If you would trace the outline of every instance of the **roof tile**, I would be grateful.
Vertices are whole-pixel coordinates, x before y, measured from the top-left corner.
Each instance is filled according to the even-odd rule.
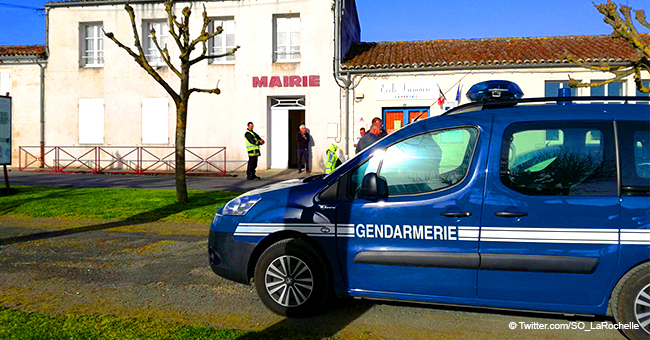
[[[408,68],[425,66],[437,68],[478,65],[563,64],[567,63],[567,53],[579,60],[586,61],[601,60],[622,62],[634,59],[636,55],[634,48],[625,40],[607,35],[587,35],[585,36],[535,37],[527,38],[495,38],[398,42],[356,43],[352,45],[345,58],[342,69],[369,69]],[[646,37],[650,43],[650,36]]]
[[[45,45],[32,45],[28,46],[0,46],[0,57],[28,56],[45,56],[46,52],[46,48]]]

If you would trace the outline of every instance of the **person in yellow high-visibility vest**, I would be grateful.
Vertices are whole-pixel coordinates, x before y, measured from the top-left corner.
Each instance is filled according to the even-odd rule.
[[[340,162],[337,152],[338,151],[338,147],[336,144],[332,143],[326,152],[326,159],[325,174],[328,174],[332,172],[337,166],[341,164],[341,160]]]
[[[258,161],[258,157],[261,155],[260,148],[265,142],[260,136],[253,131],[254,125],[252,122],[248,122],[248,128],[245,134],[246,145],[247,151],[249,158],[247,169],[247,179],[249,180],[260,179],[260,177],[256,176],[256,169]]]

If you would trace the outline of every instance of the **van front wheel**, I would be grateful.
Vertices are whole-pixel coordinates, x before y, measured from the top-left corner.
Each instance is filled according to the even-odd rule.
[[[610,309],[616,321],[622,324],[635,324],[634,329],[621,329],[621,332],[630,339],[647,339],[650,335],[650,263],[645,263],[629,271],[619,282],[612,293],[612,297],[610,301]]]
[[[254,278],[257,292],[265,306],[275,313],[283,316],[294,317],[303,317],[321,312],[331,289],[329,274],[324,260],[315,247],[303,240],[297,239],[287,239],[278,242],[269,247],[260,257],[256,265]]]

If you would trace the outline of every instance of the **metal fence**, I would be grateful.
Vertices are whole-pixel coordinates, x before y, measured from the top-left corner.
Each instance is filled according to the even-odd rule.
[[[148,147],[136,146],[113,146],[109,147],[89,146],[55,146],[45,147],[41,155],[41,146],[19,146],[19,171],[36,172],[71,173],[84,172],[98,174],[134,174],[138,175],[149,174],[173,174],[175,170],[175,147],[153,146]],[[226,147],[186,147],[186,174],[213,175],[218,174],[226,176]]]

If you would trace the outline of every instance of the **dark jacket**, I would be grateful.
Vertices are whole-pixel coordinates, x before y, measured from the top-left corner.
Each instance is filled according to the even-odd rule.
[[[310,138],[309,133],[302,134],[301,132],[298,132],[296,137],[297,139],[297,149],[308,149],[309,145]]]
[[[261,140],[260,136],[257,134],[252,130],[247,129],[247,131],[253,132],[252,133],[253,135],[246,133],[245,132],[245,137],[251,144],[256,145],[261,145],[259,141],[260,140]],[[257,140],[254,139],[257,138]]]

